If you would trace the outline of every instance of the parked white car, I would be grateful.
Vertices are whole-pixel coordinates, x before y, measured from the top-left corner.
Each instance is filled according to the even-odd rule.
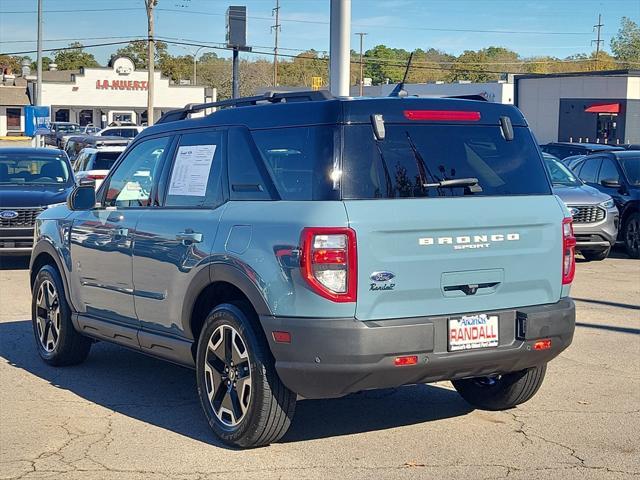
[[[125,125],[121,126],[110,126],[103,129],[94,135],[99,136],[117,136],[127,138],[133,138],[139,134],[145,127],[132,125],[133,126]]]
[[[95,189],[98,189],[102,182],[121,153],[125,150],[126,146],[106,146],[97,148],[91,147],[85,148],[80,151],[73,166],[76,179],[78,182],[84,179],[95,180]]]

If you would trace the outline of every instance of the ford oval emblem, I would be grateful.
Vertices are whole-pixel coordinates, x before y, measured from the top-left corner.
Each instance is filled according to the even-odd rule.
[[[391,272],[385,271],[381,271],[379,272],[374,272],[370,275],[370,279],[375,282],[383,282],[388,281],[394,278],[395,274]]]
[[[13,219],[19,216],[19,213],[15,211],[7,210],[3,210],[5,211],[0,211],[0,218],[3,219]]]

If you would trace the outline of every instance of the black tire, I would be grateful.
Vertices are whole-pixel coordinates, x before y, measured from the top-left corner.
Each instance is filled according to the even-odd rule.
[[[627,253],[630,257],[636,259],[640,258],[640,212],[634,212],[626,218],[623,229],[623,239]]]
[[[586,261],[601,261],[605,259],[609,256],[612,247],[606,248],[608,249],[597,251],[583,251],[581,252]]]
[[[273,358],[263,334],[257,328],[250,318],[253,313],[250,307],[242,304],[221,304],[212,310],[205,321],[198,342],[196,368],[198,395],[210,427],[223,442],[233,447],[250,448],[264,446],[280,439],[288,430],[295,411],[296,395],[283,385],[276,372]],[[239,335],[240,339],[229,348],[231,352],[227,354],[227,335],[234,339]],[[247,383],[250,387],[249,397],[245,397]],[[224,373],[229,368],[236,373]],[[237,357],[243,351],[245,358]],[[210,346],[220,345],[213,350]],[[237,359],[234,364],[232,356]],[[214,397],[210,400],[209,393]]]
[[[36,346],[39,356],[47,363],[54,366],[65,366],[78,364],[84,361],[89,354],[92,343],[90,339],[79,334],[75,329],[72,323],[70,309],[66,299],[63,283],[57,270],[48,264],[41,268],[36,277],[32,294],[32,322]],[[47,292],[46,300],[40,296],[41,291],[44,295],[45,288]],[[55,295],[51,295],[51,291],[55,291]]]
[[[475,378],[451,381],[462,398],[476,408],[487,410],[503,410],[512,408],[527,401],[533,397],[541,386],[545,376],[546,364],[516,372],[506,374],[496,378]]]

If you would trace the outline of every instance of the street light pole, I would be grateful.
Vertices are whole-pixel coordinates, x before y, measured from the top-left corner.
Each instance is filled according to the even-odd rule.
[[[196,50],[193,57],[194,62],[193,67],[193,85],[197,85],[197,59],[198,53],[203,49],[208,47],[202,46],[197,49]]]
[[[154,123],[154,87],[155,53],[154,26],[154,14],[153,10],[159,0],[145,0],[146,9],[148,21],[148,56],[147,60],[148,68],[148,79],[147,84],[148,88],[147,97],[147,125],[151,127]]]
[[[349,96],[350,72],[350,46],[351,12],[351,0],[331,0],[330,25],[330,91],[335,96]]]
[[[364,77],[363,76],[364,72],[363,59],[363,37],[368,34],[363,32],[359,32],[355,34],[360,36],[360,51],[359,55],[360,69],[359,92],[359,96],[363,96]]]
[[[42,93],[42,0],[38,0],[37,9],[37,68],[36,97],[35,105],[40,106],[42,103],[41,97]]]

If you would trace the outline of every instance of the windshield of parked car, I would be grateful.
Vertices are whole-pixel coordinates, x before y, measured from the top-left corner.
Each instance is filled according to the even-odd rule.
[[[66,133],[71,133],[77,132],[81,131],[79,125],[75,124],[63,124],[61,125],[56,125],[55,128],[57,132]]]
[[[621,166],[624,171],[629,183],[635,186],[640,186],[640,152],[633,152],[621,152],[618,156],[619,161]]]
[[[551,193],[549,182],[538,150],[529,129],[522,127],[514,127],[514,138],[507,142],[498,126],[484,125],[417,125],[387,124],[385,140],[376,141],[371,125],[356,125],[345,127],[342,179],[342,194],[344,199],[380,199],[475,195],[482,196],[527,195],[541,195]]]
[[[27,153],[12,153],[8,154],[2,153],[0,156],[0,184],[20,185],[24,184],[29,185],[58,185],[62,186],[70,183],[72,179],[70,175],[66,158],[62,155],[58,156]]]
[[[545,164],[554,186],[579,186],[583,184],[571,171],[558,160],[545,156]]]

